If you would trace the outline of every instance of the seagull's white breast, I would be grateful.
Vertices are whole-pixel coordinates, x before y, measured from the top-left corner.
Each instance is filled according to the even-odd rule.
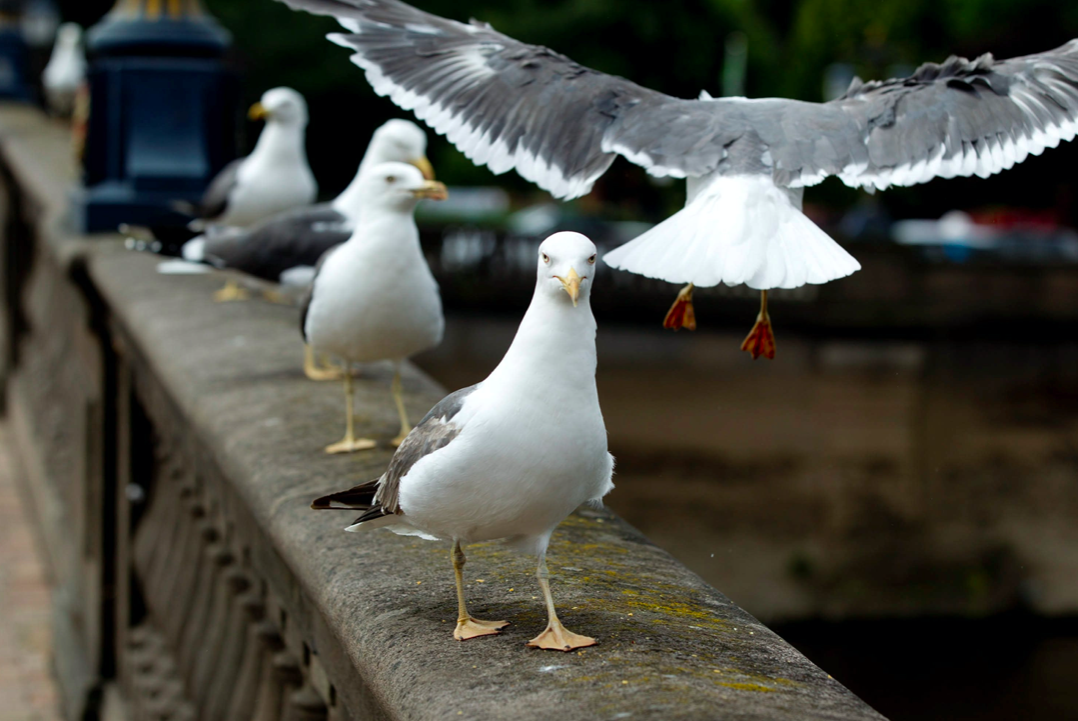
[[[371,243],[354,237],[327,257],[316,277],[305,326],[308,341],[317,351],[355,362],[403,359],[440,343],[444,329],[444,320],[437,284],[418,248],[418,240],[414,238],[391,244],[384,236]],[[401,228],[402,233],[415,233],[414,224],[411,229]]]
[[[469,396],[459,414],[450,422],[461,424],[461,433],[447,447],[418,461],[400,483],[400,506],[409,525],[433,536],[470,542],[507,538],[524,550],[537,551],[545,545],[551,531],[582,503],[601,498],[612,489],[613,459],[607,451],[607,435],[596,395],[593,371],[578,384],[565,377],[551,384],[538,377],[532,382],[513,382],[493,376]]]

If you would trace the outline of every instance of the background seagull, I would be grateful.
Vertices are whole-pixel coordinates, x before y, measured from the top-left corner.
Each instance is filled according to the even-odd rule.
[[[402,163],[385,163],[375,167],[362,178],[357,189],[364,201],[357,227],[348,241],[328,252],[320,262],[301,312],[300,326],[307,344],[317,353],[337,358],[345,364],[344,381],[346,404],[346,433],[344,439],[325,448],[328,453],[351,452],[375,447],[374,440],[354,438],[352,364],[390,359],[396,363],[392,389],[401,421],[401,431],[394,443],[400,443],[411,429],[401,395],[400,364],[405,358],[440,344],[444,330],[444,320],[438,287],[422,254],[413,211],[421,198],[446,199],[445,185],[425,178],[418,168]]]
[[[384,124],[375,131],[353,180],[347,188],[331,202],[285,211],[246,228],[231,228],[197,237],[185,243],[181,250],[182,257],[187,261],[236,270],[266,281],[301,287],[308,285],[313,275],[315,265],[325,252],[349,238],[357,224],[363,203],[362,180],[377,165],[387,162],[405,162],[415,165],[427,179],[434,179],[433,168],[425,155],[427,140],[425,132],[409,120],[393,119]],[[192,272],[171,260],[158,266],[158,271],[166,274]],[[221,299],[237,299],[243,297],[242,289],[225,291]]]
[[[475,620],[467,611],[462,582],[463,544],[500,539],[519,549],[539,556],[537,575],[548,613],[548,627],[527,645],[540,648],[566,651],[595,644],[596,640],[567,631],[558,618],[549,585],[545,556],[550,537],[557,525],[582,503],[599,502],[612,489],[613,457],[607,452],[607,436],[596,389],[596,323],[589,304],[596,252],[594,244],[581,234],[565,232],[549,236],[539,247],[537,281],[533,298],[510,348],[497,368],[480,384],[454,392],[435,406],[403,442],[380,479],[314,501],[313,509],[347,508],[364,511],[348,530],[385,527],[399,534],[451,541],[458,600],[458,622],[453,636],[459,640],[498,633],[508,622]]]
[[[923,183],[935,177],[989,176],[1074,137],[1078,122],[1078,39],[1053,51],[1002,61],[985,54],[973,61],[952,57],[941,65],[927,63],[908,78],[853,84],[843,97],[824,104],[781,99],[709,98],[681,100],[587,68],[547,48],[522,43],[474,20],[468,25],[425,13],[396,0],[280,0],[294,8],[336,17],[349,33],[329,37],[351,50],[376,92],[413,111],[475,162],[501,174],[511,169],[563,199],[585,195],[618,154],[655,175],[688,179],[686,208],[605,257],[611,266],[663,280],[705,286],[742,283],[763,290],[826,282],[856,272],[860,264],[801,213],[802,190],[833,174],[850,186],[877,189]],[[775,352],[764,294],[759,321],[743,346],[755,355]],[[691,285],[682,292],[667,318],[670,327],[691,316]]]
[[[81,43],[82,37],[82,27],[75,23],[64,23],[58,30],[53,51],[42,75],[42,83],[49,109],[55,114],[64,117],[70,116],[74,109],[76,96],[85,78],[87,64]]]
[[[192,229],[201,230],[214,226],[248,226],[276,213],[313,203],[317,194],[317,184],[308,164],[305,145],[305,133],[308,121],[307,105],[302,95],[291,88],[280,87],[266,91],[260,101],[250,108],[249,117],[253,120],[266,120],[265,125],[251,154],[229,164],[214,178],[197,206],[189,206],[184,209],[197,218],[191,225]]]

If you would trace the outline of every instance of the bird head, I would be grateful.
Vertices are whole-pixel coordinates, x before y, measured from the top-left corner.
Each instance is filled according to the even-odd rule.
[[[308,118],[307,105],[302,95],[293,89],[285,87],[280,87],[266,91],[259,102],[251,106],[248,115],[251,120],[264,120],[268,123],[275,122],[287,125],[301,126],[306,125]]]
[[[364,208],[379,208],[410,212],[421,199],[444,200],[448,195],[445,185],[440,182],[424,178],[422,172],[413,165],[399,162],[377,164],[363,179],[361,189],[364,199]]]
[[[69,22],[61,25],[57,32],[56,43],[57,47],[70,48],[72,49],[77,47],[81,40],[83,32],[82,27],[76,23]]]
[[[575,308],[581,300],[587,301],[595,269],[597,250],[593,242],[584,235],[573,232],[559,232],[548,237],[539,247],[537,281],[540,288],[550,295],[571,303]]]
[[[435,176],[433,168],[426,156],[427,136],[415,123],[402,119],[391,119],[376,130],[373,135],[366,154],[372,165],[387,162],[403,162],[416,166],[427,180],[433,180]]]

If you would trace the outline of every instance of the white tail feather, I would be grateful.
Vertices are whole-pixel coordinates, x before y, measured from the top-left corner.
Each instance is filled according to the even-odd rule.
[[[184,260],[174,259],[159,263],[156,269],[159,274],[174,275],[179,275],[202,274],[213,272],[213,268],[202,264],[189,262]]]
[[[756,289],[795,288],[808,283],[817,284],[847,276],[860,269],[859,263],[797,208],[787,191],[763,176],[720,176],[710,180],[685,208],[637,238],[606,255],[605,262],[616,268],[676,283],[693,283],[701,287],[744,284]]]

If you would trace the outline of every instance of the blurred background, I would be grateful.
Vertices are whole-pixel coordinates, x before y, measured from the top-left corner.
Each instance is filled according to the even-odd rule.
[[[882,713],[893,719],[1078,719],[1078,177],[1078,144],[1046,153],[989,180],[960,179],[867,195],[831,179],[805,192],[805,211],[863,263],[863,271],[829,285],[773,293],[771,309],[779,351],[775,362],[753,361],[737,348],[756,316],[757,294],[744,288],[703,289],[697,293],[698,332],[665,333],[659,325],[677,287],[603,269],[595,302],[599,321],[600,393],[619,470],[609,504],[656,542],[771,627]],[[991,52],[1004,58],[1050,49],[1078,36],[1078,4],[1047,0],[710,0],[656,2],[641,0],[421,0],[422,9],[463,20],[472,15],[521,40],[550,46],[581,63],[674,95],[779,95],[817,102],[840,94],[855,75],[866,80],[908,74],[922,62]],[[430,156],[453,200],[422,215],[427,254],[442,286],[449,321],[445,344],[417,361],[449,389],[477,382],[500,360],[530,293],[534,244],[552,229],[579,229],[609,249],[677,210],[684,201],[683,183],[659,183],[620,159],[586,198],[562,205],[513,174],[496,178],[432,134]],[[389,117],[409,117],[373,93],[344,50],[323,40],[337,26],[266,0],[205,0],[206,7],[231,32],[246,105],[272,86],[296,87],[310,102],[309,155],[324,197],[331,198],[350,181],[372,130]],[[62,18],[91,26],[113,5],[112,0],[62,0]],[[258,134],[253,124],[239,143],[245,153]]]

